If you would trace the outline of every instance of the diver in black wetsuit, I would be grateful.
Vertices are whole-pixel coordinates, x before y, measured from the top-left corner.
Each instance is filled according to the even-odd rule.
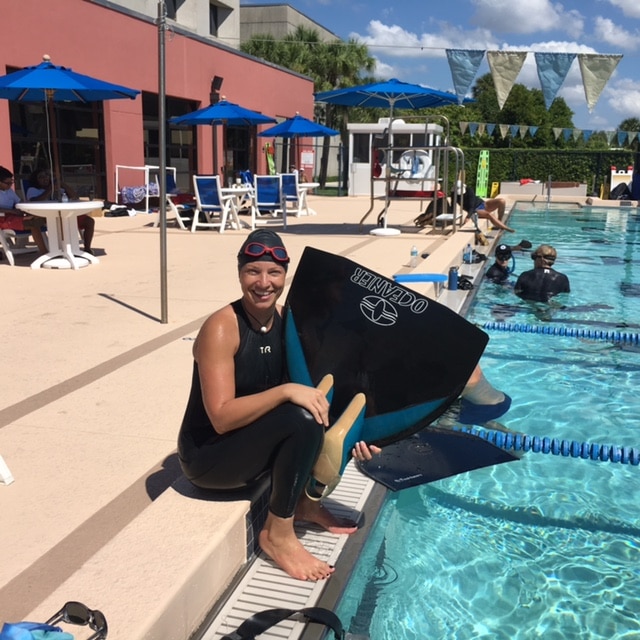
[[[309,499],[304,490],[323,443],[325,428],[329,426],[329,404],[322,390],[286,381],[281,309],[277,301],[283,291],[289,258],[279,235],[267,229],[259,229],[249,234],[238,254],[238,267],[242,298],[212,314],[202,326],[193,347],[194,363],[191,391],[179,435],[178,450],[181,466],[187,478],[195,485],[204,489],[229,490],[246,487],[268,473],[272,479],[268,518],[259,536],[260,547],[290,576],[305,580],[317,580],[329,577],[334,569],[307,551],[296,537],[293,526],[294,519],[310,521],[334,533],[354,533],[355,524],[341,522],[322,506],[321,501]],[[357,460],[367,460],[380,449],[358,442],[351,453]]]
[[[512,251],[510,246],[505,244],[499,244],[495,251],[495,262],[490,266],[485,275],[487,279],[497,284],[505,284],[512,272],[511,264],[513,256]]]
[[[568,277],[552,268],[557,256],[555,248],[549,245],[541,245],[530,255],[534,262],[534,269],[522,273],[518,278],[513,291],[520,297],[525,300],[541,302],[547,302],[557,294],[570,292],[570,286]]]

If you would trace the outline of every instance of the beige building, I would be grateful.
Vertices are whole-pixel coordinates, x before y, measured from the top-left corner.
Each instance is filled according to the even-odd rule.
[[[205,39],[211,38],[231,47],[239,48],[240,21],[239,0],[166,0],[166,10],[169,27],[173,21],[181,27]],[[154,19],[158,17],[158,0],[112,0],[112,4],[118,5],[128,10]]]
[[[267,33],[278,39],[282,38],[291,33],[300,25],[318,31],[322,40],[327,41],[339,39],[339,37],[299,11],[287,4],[274,4],[251,5],[243,4],[240,8],[240,41],[245,42],[254,35]]]

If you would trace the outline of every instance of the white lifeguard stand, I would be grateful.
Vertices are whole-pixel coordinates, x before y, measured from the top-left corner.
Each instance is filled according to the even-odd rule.
[[[402,167],[403,157],[408,160],[417,156],[421,163],[423,158],[432,168],[434,165],[433,150],[427,149],[443,145],[443,127],[434,123],[408,123],[399,118],[394,118],[392,124],[389,117],[379,119],[377,123],[355,123],[346,125],[349,135],[349,179],[348,196],[370,195],[372,176],[374,181],[374,196],[384,196],[386,187],[384,178],[389,160],[394,167]],[[416,178],[409,180],[399,179],[397,190],[405,192],[436,189],[435,176],[429,174],[428,169],[423,180]],[[398,148],[392,153],[393,158],[389,159],[384,149],[392,146]],[[388,139],[391,124],[393,140]],[[407,173],[411,173],[410,167],[406,166]]]

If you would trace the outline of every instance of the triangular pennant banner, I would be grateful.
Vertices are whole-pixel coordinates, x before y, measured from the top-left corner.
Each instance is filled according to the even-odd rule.
[[[573,140],[576,141],[578,140],[582,132],[582,130],[578,129],[574,129],[573,132]]]
[[[470,122],[472,123],[469,123],[469,127],[470,133],[472,137],[475,136],[478,130],[478,123],[474,122]]]
[[[622,57],[620,54],[578,54],[579,61],[588,109],[591,113],[603,89]]]
[[[562,132],[565,141],[568,141],[569,139],[572,135],[572,129],[568,128],[564,128]]]
[[[479,123],[478,132],[480,135],[484,135],[486,130],[486,124],[484,123]]]
[[[461,121],[459,124],[460,130],[462,135],[464,135],[466,132],[468,126],[468,122],[464,121]]]
[[[519,128],[519,133],[521,138],[524,138],[529,128],[528,125],[521,125]]]
[[[499,108],[502,109],[505,103],[526,58],[527,52],[497,51],[487,51],[487,58],[495,87]]]
[[[556,141],[557,141],[559,137],[562,133],[562,128],[554,127],[553,129],[553,133]]]
[[[636,131],[632,131],[628,132],[628,143],[631,144],[635,140],[638,135],[638,132]]]
[[[536,134],[539,128],[539,126],[530,126],[529,128],[529,132],[532,138],[533,137],[536,135]]]
[[[626,140],[628,135],[626,131],[618,131],[617,134],[618,146],[623,146]]]
[[[519,129],[519,125],[517,125],[513,124],[515,125],[510,125],[510,132],[512,137],[516,137],[516,136],[518,133]]]
[[[616,132],[614,131],[605,131],[606,138],[609,145],[610,145]]]
[[[583,139],[585,142],[586,144],[590,138],[593,132],[593,130],[583,130]]]
[[[462,104],[476,75],[478,69],[484,57],[484,50],[461,50],[447,49],[446,53],[451,72],[454,85],[458,99],[458,103]]]
[[[495,123],[490,123],[486,125],[487,132],[491,137],[494,133],[495,129],[496,126]]]
[[[576,53],[540,53],[536,52],[535,57],[538,75],[542,89],[547,109],[549,109],[558,91],[565,79],[576,56]]]
[[[509,125],[504,124],[500,124],[499,127],[500,132],[503,139],[508,135],[509,129]]]

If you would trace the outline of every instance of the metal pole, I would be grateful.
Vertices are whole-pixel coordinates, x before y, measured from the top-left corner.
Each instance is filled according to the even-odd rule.
[[[161,323],[168,324],[167,262],[167,245],[166,190],[167,185],[166,176],[166,110],[165,59],[166,4],[164,0],[159,0],[158,5],[158,111],[158,121],[159,133],[158,137],[159,149],[159,208],[160,252],[161,312]]]

